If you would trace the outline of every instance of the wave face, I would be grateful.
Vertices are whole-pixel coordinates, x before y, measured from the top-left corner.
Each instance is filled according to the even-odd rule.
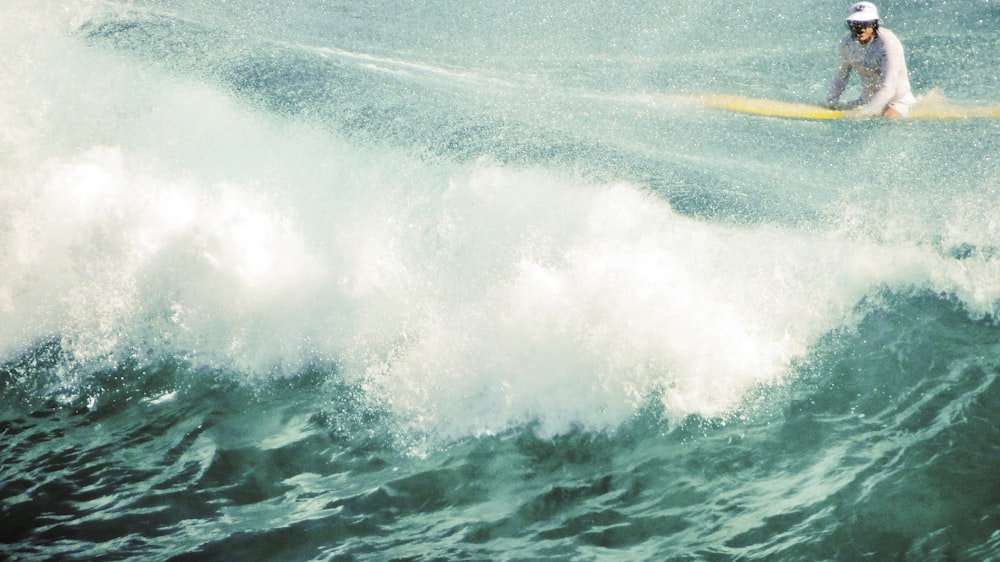
[[[40,0],[0,7],[0,164],[0,556],[13,559],[290,560],[990,560],[1000,558],[1000,255],[998,121],[797,121],[728,114],[684,101],[701,92],[818,102],[832,76],[845,7],[751,3],[487,2],[257,2]],[[914,89],[968,105],[998,103],[996,8],[986,1],[883,6],[883,20],[905,43]]]

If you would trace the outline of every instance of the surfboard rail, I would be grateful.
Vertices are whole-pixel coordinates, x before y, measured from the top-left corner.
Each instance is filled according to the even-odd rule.
[[[693,98],[699,104],[712,109],[719,109],[734,112],[765,116],[801,119],[815,119],[822,120],[839,119],[844,117],[844,112],[804,103],[788,102],[773,99],[755,98],[737,95],[714,94],[698,95]]]
[[[703,94],[689,97],[697,104],[707,108],[754,115],[794,119],[819,120],[829,120],[856,117],[851,112],[826,108],[819,105],[726,94]],[[947,120],[981,118],[1000,118],[1000,105],[981,105],[975,106],[951,104],[938,94],[933,92],[925,96],[918,96],[915,104],[906,119],[933,120]]]

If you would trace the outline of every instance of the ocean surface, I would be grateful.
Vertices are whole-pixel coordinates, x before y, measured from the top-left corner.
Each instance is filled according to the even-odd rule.
[[[0,8],[0,486],[0,560],[461,561],[1000,560],[1000,119],[791,121],[699,107],[692,95],[731,94],[812,103],[825,99],[849,1],[391,0],[7,0]],[[879,4],[884,23],[904,41],[914,92],[965,105],[1000,104],[1000,2],[993,0],[911,1]]]

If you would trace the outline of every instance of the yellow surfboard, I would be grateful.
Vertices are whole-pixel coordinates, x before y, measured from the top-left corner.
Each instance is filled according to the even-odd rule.
[[[809,104],[733,95],[709,94],[691,97],[695,102],[705,107],[741,113],[793,119],[828,120],[854,117],[851,113]],[[933,93],[917,98],[917,103],[910,109],[907,119],[939,120],[979,118],[1000,118],[1000,105],[967,106],[950,104],[939,95]]]
[[[734,112],[776,117],[799,119],[838,119],[844,117],[844,112],[825,108],[814,105],[759,98],[753,98],[735,95],[703,95],[692,98],[698,103],[708,108],[726,110]]]

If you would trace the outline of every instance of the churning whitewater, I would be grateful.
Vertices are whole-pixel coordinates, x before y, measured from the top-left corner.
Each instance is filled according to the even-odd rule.
[[[735,95],[820,104],[835,70],[847,6],[837,2],[553,2],[444,0],[333,2],[39,0],[6,4],[0,15],[0,237],[0,558],[19,560],[1000,560],[1000,220],[1000,123],[997,119],[800,121],[730,113],[691,104],[692,95]],[[988,0],[951,3],[882,3],[878,12],[904,44],[914,93],[970,106],[999,104],[1000,6]]]

